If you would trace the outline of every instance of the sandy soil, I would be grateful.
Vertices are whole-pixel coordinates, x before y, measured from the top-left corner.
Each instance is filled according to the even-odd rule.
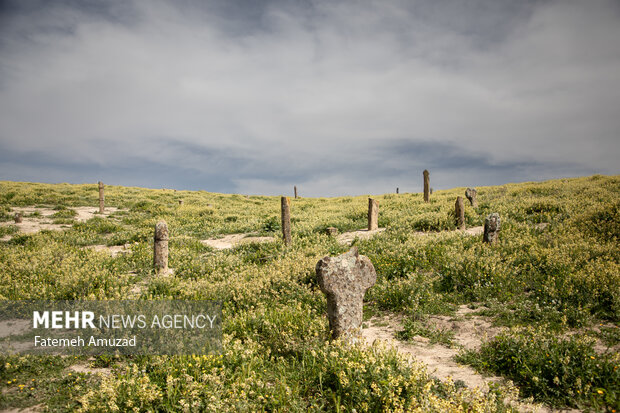
[[[273,237],[264,237],[252,236],[256,233],[243,233],[241,234],[232,234],[226,235],[221,238],[214,238],[201,241],[203,244],[219,250],[232,248],[237,245],[244,243],[255,242],[271,242],[277,239]]]
[[[132,252],[130,246],[130,244],[126,244],[121,246],[109,246],[101,244],[94,245],[90,245],[81,248],[86,249],[91,249],[97,251],[106,251],[113,257],[114,257],[120,254],[127,254]]]
[[[498,377],[484,377],[477,373],[471,367],[460,365],[452,360],[458,353],[458,348],[452,348],[439,344],[430,344],[428,338],[422,337],[417,337],[411,342],[401,342],[395,338],[395,333],[402,329],[402,318],[396,317],[379,319],[375,318],[371,319],[367,328],[363,329],[363,336],[369,344],[378,339],[394,345],[401,352],[411,354],[427,365],[430,373],[441,379],[446,379],[449,375],[454,381],[461,380],[469,387],[479,387],[488,391],[488,383],[500,381]],[[441,316],[429,316],[429,322],[441,329],[454,331],[454,342],[466,348],[478,348],[485,337],[490,338],[497,334],[500,330],[491,326],[490,322],[481,317],[474,316],[467,318],[461,317],[472,312],[467,307],[462,306],[457,313],[457,317]]]
[[[367,239],[372,237],[386,230],[386,228],[377,228],[379,229],[370,231],[366,229],[348,232],[345,232],[336,236],[337,241],[341,244],[351,244],[356,238],[361,239]]]
[[[29,320],[21,319],[14,319],[8,320],[0,321],[0,338],[9,337],[7,336],[24,334],[30,330],[30,326],[31,324]]]
[[[38,404],[36,405],[23,408],[9,408],[0,410],[0,413],[35,413],[44,411],[46,407],[42,404]]]
[[[76,364],[68,367],[68,369],[74,372],[88,374],[111,375],[111,368],[96,368],[92,367],[87,363],[79,363],[81,364]]]
[[[477,235],[482,235],[484,232],[484,227],[482,226],[476,226],[478,227],[473,227],[465,229],[463,232],[464,233],[468,235],[476,236]]]
[[[0,226],[5,226],[14,225],[18,227],[19,233],[30,234],[38,232],[42,230],[65,230],[72,227],[71,225],[63,224],[53,224],[53,220],[52,215],[58,212],[51,208],[21,207],[13,207],[11,213],[12,215],[17,212],[21,212],[23,217],[21,224],[13,221],[0,222]],[[98,214],[98,207],[75,207],[71,208],[77,212],[75,219],[78,222],[84,222],[96,216],[101,216],[106,217],[119,209],[112,207],[107,207],[102,215]],[[11,239],[11,234],[0,238],[0,241],[7,241]],[[40,216],[27,216],[35,212],[39,212]]]
[[[362,239],[367,239],[385,231],[386,228],[381,228],[372,231],[362,230],[347,232],[337,235],[337,241],[341,244],[345,244],[350,245],[355,238]],[[469,228],[461,232],[467,235],[482,235],[484,230],[482,226],[475,227]],[[418,231],[414,233],[417,236],[426,236],[439,233],[443,233],[447,231],[437,232],[428,232]]]
[[[487,318],[474,314],[481,309],[473,310],[465,306],[460,306],[455,317],[445,316],[431,316],[428,321],[441,329],[447,329],[454,332],[455,349],[439,344],[431,344],[427,338],[417,336],[411,342],[403,342],[395,338],[395,333],[402,329],[402,317],[394,316],[378,318],[374,317],[369,320],[368,326],[362,330],[362,334],[367,343],[371,344],[377,340],[383,341],[396,348],[399,352],[413,356],[418,360],[426,364],[430,374],[442,380],[450,377],[455,381],[460,380],[470,387],[477,387],[484,391],[488,391],[490,383],[498,383],[502,381],[501,377],[480,375],[472,367],[455,363],[454,358],[459,352],[458,348],[476,349],[486,340],[492,338],[500,332],[501,328],[493,327]],[[511,401],[512,406],[522,412],[578,412],[578,410],[553,410],[546,407],[519,401]]]

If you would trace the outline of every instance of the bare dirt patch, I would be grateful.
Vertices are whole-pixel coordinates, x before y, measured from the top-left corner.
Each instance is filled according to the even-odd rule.
[[[341,244],[345,245],[349,245],[356,239],[368,239],[386,230],[386,228],[379,228],[379,229],[370,231],[365,229],[356,231],[345,232],[337,236],[337,241]],[[469,228],[463,231],[458,230],[454,231],[429,232],[419,231],[414,232],[414,235],[419,236],[427,236],[431,235],[444,233],[449,232],[460,232],[466,235],[482,235],[484,230],[482,226],[475,227]]]
[[[53,224],[53,216],[57,211],[51,208],[23,207],[12,207],[12,213],[20,212],[23,218],[21,223],[15,223],[12,221],[0,222],[0,226],[8,226],[13,225],[17,226],[19,233],[26,234],[36,233],[42,230],[65,230],[72,227],[68,224]],[[76,207],[70,208],[78,213],[75,217],[76,222],[84,222],[96,216],[106,217],[120,209],[112,207],[106,207],[104,214],[98,214],[98,207]],[[1,241],[7,241],[11,239],[11,234],[0,238]]]
[[[454,332],[454,339],[459,346],[469,350],[475,350],[479,348],[483,342],[490,340],[500,333],[502,329],[498,327],[494,327],[488,318],[475,315],[480,309],[475,310],[471,309],[466,306],[461,306],[457,311],[456,316],[429,316],[429,324],[438,329]]]
[[[7,337],[13,335],[18,335],[23,334],[29,331],[31,323],[27,320],[21,319],[14,319],[8,320],[0,321],[0,338]]]
[[[473,227],[465,229],[463,232],[464,233],[468,235],[476,236],[477,235],[482,235],[484,232],[484,227],[482,226],[475,226],[477,227]]]
[[[86,249],[91,249],[97,251],[105,251],[109,253],[113,257],[114,257],[120,254],[127,254],[132,252],[129,244],[118,246],[109,246],[102,244],[96,244],[94,245],[90,245],[81,248]]]
[[[341,244],[351,244],[356,238],[361,239],[367,239],[372,237],[386,230],[386,228],[379,228],[375,230],[366,230],[368,229],[346,232],[342,233],[336,237],[337,241]]]
[[[73,208],[69,208],[77,212],[77,216],[74,218],[79,222],[83,222],[88,220],[96,216],[106,217],[120,210],[114,207],[105,207],[103,214],[99,214],[99,207],[75,207]]]
[[[232,234],[226,235],[220,238],[214,238],[200,241],[204,244],[218,250],[234,248],[233,247],[244,243],[257,242],[272,242],[276,240],[274,237],[265,237],[255,236],[255,233],[243,233],[241,234]]]
[[[46,407],[42,404],[37,404],[32,406],[21,408],[9,408],[0,410],[0,413],[33,413],[40,412],[44,411]]]
[[[427,365],[430,373],[443,380],[450,377],[455,381],[461,380],[469,387],[478,387],[484,390],[488,390],[488,383],[501,381],[499,377],[483,377],[470,367],[458,364],[452,358],[458,354],[458,349],[436,344],[430,344],[428,338],[416,336],[411,342],[403,342],[395,338],[396,331],[402,330],[402,318],[374,318],[369,321],[369,326],[363,329],[362,333],[367,342],[371,344],[376,340],[385,341],[396,348],[401,352],[412,355]],[[455,341],[460,344],[461,339],[469,345],[480,345],[482,338],[473,339],[475,328],[473,320],[449,321],[442,316],[434,316],[431,322],[437,323],[450,324],[449,328],[463,331],[462,335],[455,334]],[[462,326],[456,327],[456,323],[462,323]]]
[[[87,363],[81,363],[69,366],[68,369],[72,371],[77,373],[92,374],[96,374],[106,376],[111,374],[111,368],[98,368],[92,367]]]
[[[411,355],[426,365],[430,374],[442,380],[450,378],[454,381],[461,381],[468,387],[477,387],[484,391],[489,391],[489,383],[501,383],[503,379],[496,376],[483,376],[469,366],[458,364],[454,359],[460,348],[477,349],[484,340],[492,338],[500,332],[501,328],[493,327],[488,318],[476,315],[480,309],[474,310],[462,305],[454,317],[446,316],[430,316],[428,322],[441,329],[448,329],[454,332],[454,341],[457,346],[449,347],[439,344],[431,344],[428,338],[417,336],[408,342],[399,341],[396,337],[397,331],[402,330],[402,316],[373,317],[368,322],[368,326],[362,330],[362,336],[369,345],[378,340],[385,342],[404,354]],[[547,407],[520,401],[508,401],[514,408],[521,412],[578,412],[578,410],[554,410]]]

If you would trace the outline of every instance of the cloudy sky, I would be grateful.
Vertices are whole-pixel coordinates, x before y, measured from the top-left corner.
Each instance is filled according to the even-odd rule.
[[[80,183],[102,181],[110,184],[251,194],[289,194],[295,184],[303,196],[371,194],[420,191],[423,169],[430,169],[432,187],[478,186],[592,174],[620,174],[620,1],[408,0],[321,0],[41,1],[17,0],[0,2],[0,180]]]

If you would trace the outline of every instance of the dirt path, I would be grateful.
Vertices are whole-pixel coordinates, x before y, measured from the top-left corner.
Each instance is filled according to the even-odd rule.
[[[483,376],[469,366],[458,364],[454,359],[460,348],[475,349],[479,348],[483,341],[492,338],[500,332],[501,328],[492,326],[489,319],[475,314],[478,310],[473,310],[465,306],[460,306],[455,316],[429,316],[428,325],[439,329],[454,332],[453,347],[436,343],[432,344],[428,338],[417,336],[407,343],[396,339],[396,332],[402,329],[402,316],[373,317],[368,322],[368,326],[362,330],[362,334],[367,343],[371,344],[376,340],[383,341],[396,348],[399,352],[410,355],[426,364],[430,374],[442,380],[451,377],[453,381],[461,381],[468,387],[477,387],[484,391],[488,391],[490,383],[500,383],[503,379],[496,376]],[[513,407],[522,412],[578,412],[578,410],[553,410],[546,407],[518,401],[512,401]]]
[[[220,250],[233,248],[233,247],[243,243],[258,242],[272,242],[277,239],[273,237],[262,237],[256,236],[255,237],[256,233],[242,233],[240,234],[232,234],[226,235],[220,238],[216,238],[201,240],[201,244],[202,243],[215,249]]]
[[[53,224],[53,215],[58,211],[51,208],[23,207],[13,207],[11,213],[21,212],[23,218],[21,223],[15,223],[12,221],[0,222],[0,226],[6,226],[15,225],[18,229],[19,233],[26,234],[31,234],[36,233],[42,230],[65,230],[72,227],[68,224]],[[98,213],[98,207],[75,207],[73,208],[67,208],[73,210],[78,214],[74,217],[76,222],[84,222],[96,216],[106,217],[120,209],[112,207],[106,207],[103,215]],[[11,234],[0,238],[0,241],[7,241],[11,239]],[[37,213],[39,215],[32,216],[30,215]]]
[[[120,254],[128,254],[132,252],[130,244],[119,245],[113,246],[109,246],[102,244],[97,244],[93,245],[82,247],[84,249],[91,249],[97,251],[105,251],[109,253],[113,257],[114,257]]]
[[[379,228],[375,230],[370,230],[370,231],[366,229],[360,230],[355,231],[345,232],[336,236],[337,241],[341,244],[346,244],[350,245],[356,238],[361,239],[367,239],[372,237],[386,230],[386,228]]]
[[[369,344],[378,339],[395,346],[401,352],[411,354],[427,365],[430,373],[441,379],[446,379],[449,375],[454,381],[461,380],[469,387],[478,387],[488,391],[488,382],[499,382],[499,377],[484,377],[477,373],[470,367],[458,364],[453,359],[459,352],[458,348],[452,348],[439,344],[431,344],[428,338],[417,336],[410,342],[402,342],[395,338],[396,331],[402,330],[402,317],[396,317],[372,318],[369,322],[369,326],[363,330],[363,336]],[[491,323],[481,317],[462,318],[466,314],[473,312],[463,305],[457,313],[457,317],[441,316],[430,316],[428,323],[438,328],[454,332],[454,341],[459,345],[465,348],[473,349],[480,346],[485,335],[490,338],[499,332],[498,328],[491,327]]]

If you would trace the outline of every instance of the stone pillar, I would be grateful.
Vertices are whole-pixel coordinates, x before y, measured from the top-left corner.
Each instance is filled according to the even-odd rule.
[[[497,243],[500,229],[500,217],[498,213],[491,213],[485,220],[484,228],[483,241],[487,243],[492,244]]]
[[[178,200],[179,205],[182,206],[184,202],[183,200]]]
[[[369,197],[368,216],[368,231],[377,230],[378,228],[378,217],[379,213],[378,206],[378,201]]]
[[[100,181],[98,182],[99,194],[99,213],[102,214],[104,213],[104,184]]]
[[[325,231],[326,234],[330,236],[336,236],[338,233],[338,229],[334,227],[327,227]]]
[[[461,230],[465,230],[464,204],[463,198],[459,196],[458,196],[456,200],[455,206],[456,224],[458,229]]]
[[[423,171],[424,187],[424,202],[429,202],[430,195],[429,190],[430,192],[430,181],[428,169]]]
[[[294,198],[297,199],[298,197],[297,188],[298,187],[294,186]]]
[[[290,208],[290,197],[281,197],[281,223],[283,235],[283,239],[286,245],[290,244],[292,240],[291,235]]]
[[[474,188],[467,188],[465,192],[465,195],[470,202],[471,206],[475,208],[477,208],[478,204],[477,203],[477,190]]]
[[[154,244],[154,268],[156,272],[166,272],[168,269],[168,244],[169,236],[168,229],[167,225],[165,221],[161,220],[155,225]]]
[[[22,223],[22,213],[20,212],[16,212],[14,216],[14,219],[15,223]]]
[[[397,186],[396,190],[396,194],[399,194],[399,189]]]
[[[354,338],[361,333],[363,302],[363,298],[366,290],[376,283],[376,273],[371,261],[366,257],[358,254],[357,247],[352,247],[348,252],[336,257],[326,256],[317,263],[316,272],[320,288],[327,298],[327,311],[332,338]]]

